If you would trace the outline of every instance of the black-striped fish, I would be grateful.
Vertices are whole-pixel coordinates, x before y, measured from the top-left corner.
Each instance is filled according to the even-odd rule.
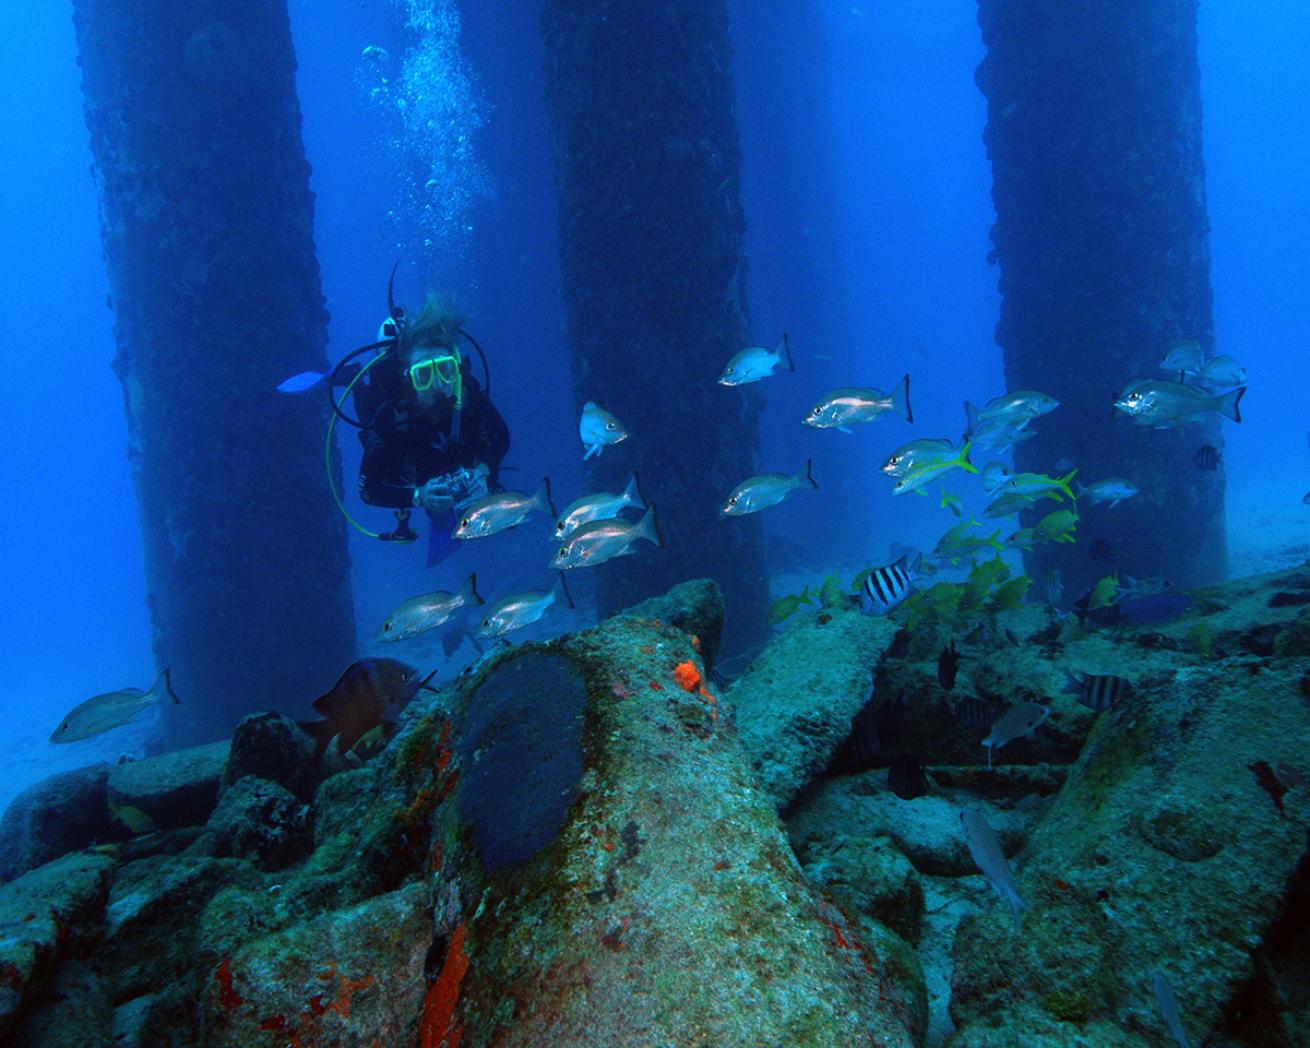
[[[867,615],[874,616],[887,614],[913,592],[913,584],[919,574],[920,558],[912,565],[907,565],[907,556],[902,556],[892,564],[869,570],[861,588],[861,611]]]
[[[1112,707],[1131,690],[1131,682],[1121,677],[1110,675],[1088,674],[1080,671],[1074,672],[1065,670],[1066,684],[1061,694],[1074,695],[1079,703],[1098,713],[1106,711]]]
[[[1212,445],[1206,444],[1199,447],[1192,458],[1197,468],[1206,471],[1213,471],[1218,469],[1221,463],[1221,453]]]

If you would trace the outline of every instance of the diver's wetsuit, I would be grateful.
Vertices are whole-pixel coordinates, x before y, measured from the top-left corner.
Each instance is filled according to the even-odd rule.
[[[364,450],[358,485],[362,500],[372,505],[391,508],[411,508],[415,489],[430,479],[483,462],[489,469],[488,491],[499,490],[499,467],[510,446],[510,434],[503,417],[470,373],[463,376],[463,401],[458,442],[449,440],[455,401],[449,396],[438,396],[430,408],[424,409],[408,385],[404,375],[380,366],[355,388],[353,400],[359,421],[367,427],[359,431]]]

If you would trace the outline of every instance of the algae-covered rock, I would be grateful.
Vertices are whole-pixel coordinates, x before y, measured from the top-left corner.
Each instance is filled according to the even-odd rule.
[[[114,861],[100,854],[74,854],[29,871],[0,888],[0,1040],[6,1037],[23,1009],[33,1003],[61,959],[76,950],[98,933]]]
[[[725,613],[723,593],[712,579],[703,578],[688,581],[674,587],[666,593],[641,602],[620,613],[620,618],[645,619],[657,621],[681,630],[697,639],[701,656],[707,666],[714,666],[721,642]]]
[[[289,1043],[310,1046],[416,1045],[426,986],[423,967],[433,936],[425,887],[416,884],[344,910],[333,911],[274,933],[254,938],[215,963],[207,974],[202,1001],[204,1043],[215,1048],[247,1048],[251,1045]]]
[[[223,787],[231,786],[245,776],[253,776],[280,784],[305,802],[313,798],[318,779],[315,763],[315,746],[310,736],[288,717],[273,711],[263,711],[245,716],[235,728],[222,779]]]
[[[107,804],[107,782],[110,764],[103,762],[53,775],[27,788],[11,802],[0,821],[0,884],[69,852],[81,849],[94,842],[122,840],[126,833],[111,822]]]
[[[219,784],[227,761],[230,743],[226,740],[173,752],[156,757],[115,765],[110,771],[108,781],[108,801],[111,806],[133,808],[145,813],[157,828],[163,829],[204,824],[217,802]]]
[[[896,632],[896,626],[886,618],[865,616],[854,610],[836,609],[795,618],[767,647],[727,693],[727,702],[735,711],[738,734],[777,809],[785,809],[803,788],[822,773],[851,729],[852,720],[869,699],[874,671]]]
[[[440,963],[423,1021],[435,1040],[458,1027],[462,1044],[618,1048],[672,1044],[827,1046],[913,1044],[911,1005],[891,990],[899,973],[839,910],[820,899],[805,881],[742,749],[728,728],[688,634],[642,617],[623,617],[545,647],[527,645],[493,663],[466,691],[454,805],[437,817],[443,862],[437,895]]]
[[[309,808],[287,789],[269,780],[248,775],[223,790],[218,803],[207,824],[205,850],[216,856],[250,859],[264,870],[275,870],[288,865],[309,852],[312,842],[312,832],[309,822]]]
[[[873,918],[910,943],[918,942],[924,906],[923,891],[919,876],[910,862],[887,837],[873,838],[853,836],[834,842],[831,849],[816,845],[808,849],[804,872],[811,883],[828,893],[849,911]]]
[[[61,964],[35,1007],[26,1016],[13,1033],[13,1043],[31,1048],[109,1048],[114,1045],[111,1033],[113,1012],[104,982],[97,972],[84,962],[72,960]]]
[[[1270,663],[1236,658],[1180,670],[1174,680],[1143,689],[1099,720],[1067,783],[1019,856],[1019,886],[1031,905],[1019,936],[998,906],[962,928],[957,940],[952,1013],[961,1030],[954,1044],[999,1044],[988,1030],[1034,1030],[1033,1043],[1053,1043],[1086,1024],[1136,1031],[1160,1044],[1166,1036],[1151,986],[1155,973],[1165,973],[1181,1001],[1184,1025],[1197,1043],[1242,996],[1261,965],[1262,940],[1280,918],[1288,885],[1305,853],[1310,809],[1303,777],[1310,746],[1310,707],[1298,691],[1304,659]],[[1265,1016],[1270,1043],[1292,1043],[1290,1032]],[[1289,788],[1277,778],[1279,768],[1297,770],[1302,784]],[[1144,1043],[1125,1035],[1117,1043]]]

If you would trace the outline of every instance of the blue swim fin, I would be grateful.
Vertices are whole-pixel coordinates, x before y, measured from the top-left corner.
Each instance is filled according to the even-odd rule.
[[[455,552],[460,545],[460,541],[452,536],[456,524],[453,510],[438,514],[428,513],[429,527],[429,537],[426,567],[431,568],[442,562]]]

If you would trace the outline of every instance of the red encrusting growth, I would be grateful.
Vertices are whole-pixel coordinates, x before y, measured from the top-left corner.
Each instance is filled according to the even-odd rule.
[[[420,1048],[457,1048],[463,1030],[454,1020],[454,1013],[459,997],[461,983],[470,963],[464,951],[466,924],[460,924],[452,934],[441,971],[426,993],[420,1032]]]
[[[245,1001],[233,987],[233,978],[230,966],[230,958],[224,957],[215,973],[215,978],[219,991],[219,1001],[222,1008],[226,1011],[231,1011],[241,1006]]]
[[[674,669],[674,679],[685,692],[697,694],[708,706],[712,720],[718,720],[717,698],[706,690],[703,684],[703,677],[693,662],[689,660],[678,663]]]

